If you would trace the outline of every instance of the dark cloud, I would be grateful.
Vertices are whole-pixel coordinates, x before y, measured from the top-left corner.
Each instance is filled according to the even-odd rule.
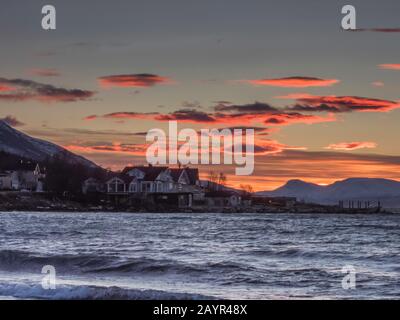
[[[252,122],[262,122],[266,124],[277,125],[287,125],[291,123],[311,123],[329,121],[334,121],[330,118],[328,119],[312,116],[314,115],[307,115],[296,112],[279,109],[268,104],[256,101],[256,102],[250,104],[238,105],[228,104],[230,105],[222,104],[215,106],[216,113],[214,115],[217,120],[227,122],[251,121]]]
[[[273,107],[268,104],[259,102],[250,104],[238,105],[232,105],[220,104],[214,107],[214,111],[210,112],[199,111],[194,109],[181,109],[168,113],[163,113],[153,112],[149,113],[127,112],[117,112],[100,116],[92,115],[84,119],[91,120],[98,118],[127,119],[146,119],[158,121],[178,121],[194,123],[225,124],[230,124],[233,126],[237,126],[243,123],[261,123],[279,125],[288,125],[292,123],[314,123],[332,121],[336,120],[332,117],[321,117],[313,115],[305,115],[298,112],[288,112],[284,110]]]
[[[321,112],[325,111],[330,112],[351,112],[355,111],[372,112],[387,112],[396,109],[400,107],[399,103],[394,101],[381,99],[353,96],[317,96],[306,94],[293,94],[295,95],[290,95],[280,98],[290,98],[296,100],[297,104],[292,107],[287,107],[286,110],[295,111]]]
[[[156,116],[154,120],[165,121],[170,121],[174,120],[179,121],[185,121],[203,123],[209,123],[216,122],[217,120],[213,115],[205,112],[193,110],[191,109],[181,109],[168,114],[161,114]]]
[[[0,100],[4,100],[16,102],[20,101],[35,100],[46,102],[73,102],[86,100],[92,97],[96,92],[78,89],[67,89],[58,87],[29,80],[21,79],[12,79],[0,78],[0,86],[10,87],[12,89],[4,93],[0,94]]]
[[[340,112],[344,112],[344,111],[334,106],[331,106],[324,104],[319,105],[315,106],[306,105],[296,104],[296,105],[289,107],[285,108],[288,110],[292,111],[309,112],[334,112],[332,113]]]
[[[266,103],[258,102],[257,101],[251,104],[239,105],[237,105],[221,103],[214,107],[215,111],[222,112],[228,112],[249,113],[272,113],[280,111],[277,108],[273,107]]]
[[[160,113],[156,112],[150,112],[146,113],[134,112],[116,112],[112,113],[106,114],[101,117],[105,118],[124,119],[152,119]]]
[[[168,78],[157,75],[151,74],[147,74],[137,74],[115,75],[111,75],[98,78],[100,85],[104,87],[112,87],[133,88],[145,88],[154,86],[158,84],[166,84],[172,81]]]
[[[269,129],[265,127],[246,126],[233,126],[231,127],[225,128],[221,128],[218,130],[228,129],[232,131],[236,129],[240,130],[253,129],[255,133],[265,133],[269,131]]]

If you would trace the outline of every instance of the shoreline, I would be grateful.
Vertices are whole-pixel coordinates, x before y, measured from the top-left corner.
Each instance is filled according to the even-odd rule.
[[[215,210],[178,210],[180,209],[166,211],[148,210],[125,210],[121,209],[109,210],[105,209],[99,210],[90,209],[90,208],[84,210],[66,209],[41,209],[36,208],[28,209],[4,209],[0,208],[0,214],[13,213],[27,214],[32,213],[74,213],[78,214],[83,213],[109,213],[132,214],[209,214],[256,214],[261,215],[265,214],[284,215],[350,215],[358,215],[362,216],[381,215],[400,215],[400,212],[396,212],[383,210],[379,212],[353,212],[349,211],[345,212],[335,211],[330,212],[308,211],[295,212],[293,211],[277,211],[271,210],[260,212],[249,210],[222,210],[219,208]]]
[[[52,194],[30,193],[0,193],[0,212],[70,212],[83,213],[88,212],[119,213],[162,213],[166,214],[171,213],[213,213],[244,214],[246,213],[259,214],[338,214],[342,215],[349,214],[365,215],[378,214],[400,214],[400,209],[394,208],[344,208],[332,205],[324,205],[308,203],[298,203],[288,206],[274,206],[261,204],[252,204],[248,206],[232,207],[233,206],[225,207],[197,205],[189,208],[163,205],[117,205],[111,202],[103,200],[90,201],[81,198],[63,197]]]

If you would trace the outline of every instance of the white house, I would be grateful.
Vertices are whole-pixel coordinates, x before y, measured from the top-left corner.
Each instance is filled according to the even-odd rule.
[[[12,167],[9,168],[1,174],[0,183],[0,189],[33,191],[38,192],[43,192],[43,181],[45,177],[44,173],[41,172],[40,166],[36,163],[29,162],[25,162],[21,161],[21,162]]]
[[[0,190],[11,190],[12,188],[12,176],[11,172],[3,171],[5,172],[0,172]]]
[[[241,205],[242,203],[242,199],[240,195],[234,192],[226,191],[213,191],[205,194],[206,203],[208,207],[237,207]]]
[[[125,188],[125,192],[130,193],[169,193],[192,192],[195,185],[197,188],[198,174],[198,169],[179,168],[175,168],[148,166],[138,166],[136,167],[127,167],[122,171],[122,175],[130,177],[132,179],[128,179],[120,177],[119,178],[127,182],[128,184]]]
[[[181,207],[191,207],[194,200],[198,200],[199,194],[205,195],[198,184],[199,178],[198,169],[184,168],[174,168],[151,166],[136,166],[134,167],[126,167],[121,173],[117,173],[113,176],[107,179],[105,183],[105,190],[108,196],[119,197],[123,197],[133,199],[138,199],[160,205],[161,204],[167,205],[176,204]],[[93,181],[88,179],[84,184],[83,188],[87,188]]]

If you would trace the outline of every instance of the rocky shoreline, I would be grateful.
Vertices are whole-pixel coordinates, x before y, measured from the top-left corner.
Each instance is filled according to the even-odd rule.
[[[44,194],[8,192],[9,193],[0,193],[0,212],[12,212],[16,211],[21,212],[118,212],[145,213],[219,213],[270,213],[317,214],[372,214],[381,213],[388,214],[393,212],[382,209],[347,209],[336,206],[329,206],[313,204],[307,204],[299,203],[290,207],[271,207],[259,205],[255,205],[246,207],[227,208],[215,207],[197,207],[186,209],[171,207],[145,207],[141,208],[126,206],[116,206],[108,204],[92,204],[69,200],[54,196],[44,195]]]

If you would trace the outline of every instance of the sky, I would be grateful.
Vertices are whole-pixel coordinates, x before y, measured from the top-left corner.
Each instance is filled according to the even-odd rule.
[[[319,1],[315,0],[247,1],[227,0],[111,1],[41,1],[3,0],[0,15],[0,117],[27,134],[54,142],[107,168],[118,170],[126,165],[144,164],[145,134],[150,128],[168,128],[168,120],[178,120],[180,128],[215,128],[252,127],[256,129],[256,153],[254,174],[245,178],[236,176],[232,166],[204,166],[200,168],[204,176],[210,171],[224,171],[228,176],[228,185],[237,186],[242,183],[251,184],[255,190],[271,190],[291,179],[299,179],[323,185],[351,177],[375,177],[400,180],[400,145],[398,141],[400,70],[400,2],[392,0]],[[357,32],[346,31],[341,28],[341,7],[351,3],[357,11]],[[44,4],[54,4],[57,14],[57,29],[49,31],[41,28],[41,9]]]

